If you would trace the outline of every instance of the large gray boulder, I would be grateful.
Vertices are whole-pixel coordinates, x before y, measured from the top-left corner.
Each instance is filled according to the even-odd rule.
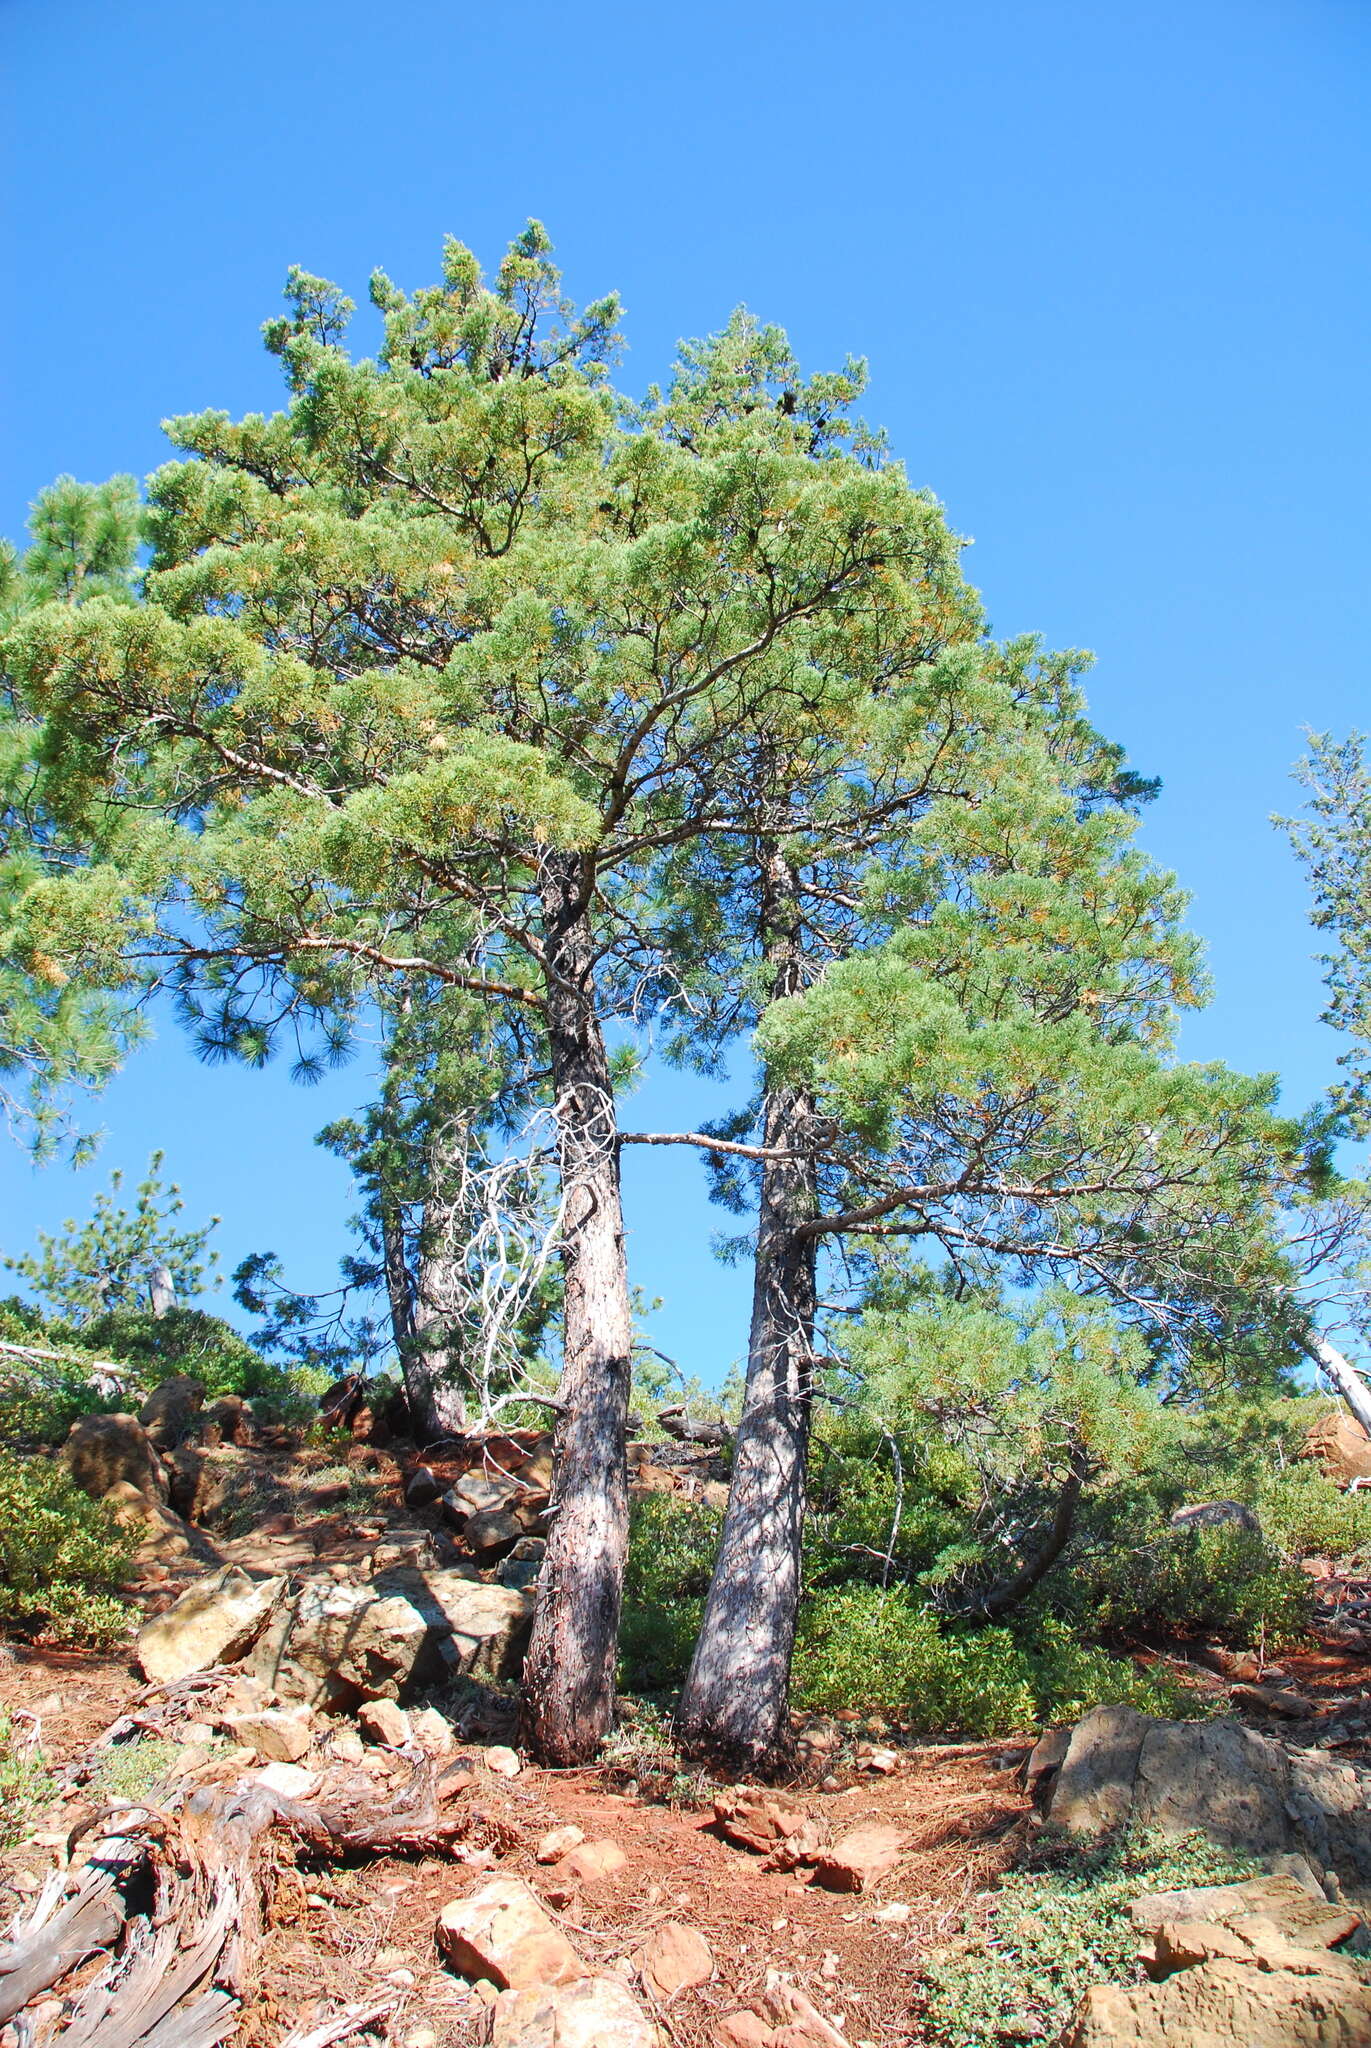
[[[1063,1748],[1062,1731],[1052,1731],[1030,1761],[1029,1776],[1048,1820],[1074,1833],[1096,1835],[1130,1822],[1174,1837],[1197,1830],[1225,1847],[1257,1856],[1303,1854],[1317,1870],[1330,1871],[1363,1896],[1371,1880],[1371,1773],[1316,1750],[1290,1747],[1228,1718],[1191,1723],[1156,1719],[1119,1705],[1095,1708],[1072,1728]]]
[[[325,1579],[308,1582],[294,1600],[282,1606],[254,1650],[250,1669],[281,1695],[347,1711],[366,1699],[400,1699],[415,1687],[443,1676],[463,1674],[496,1679],[518,1677],[535,1603],[529,1594],[470,1580],[462,1571],[397,1568],[356,1586]]]

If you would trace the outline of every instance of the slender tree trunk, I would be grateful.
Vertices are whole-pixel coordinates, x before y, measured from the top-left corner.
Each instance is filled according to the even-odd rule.
[[[523,1722],[526,1738],[543,1762],[564,1766],[591,1758],[611,1726],[628,1518],[626,1443],[632,1331],[620,1186],[616,1112],[609,1063],[595,1005],[592,932],[583,895],[581,862],[576,856],[549,855],[542,865],[544,940],[548,957],[547,1024],[559,1133],[563,1198],[564,1334],[552,1525],[539,1585],[540,1597],[524,1673]]]
[[[414,1335],[414,1307],[413,1288],[407,1260],[401,1205],[388,1187],[382,1186],[379,1195],[384,1276],[393,1336],[398,1355],[404,1362]]]
[[[422,1385],[428,1442],[464,1433],[469,1423],[467,1398],[471,1378],[462,1356],[457,1327],[460,1306],[467,1284],[465,1243],[461,1241],[467,1224],[455,1194],[461,1184],[468,1130],[461,1117],[429,1131],[425,1154],[425,1191],[417,1254],[410,1378]]]
[[[393,1335],[400,1364],[415,1442],[423,1446],[465,1431],[467,1420],[462,1384],[452,1365],[446,1327],[454,1305],[451,1234],[449,1215],[440,1214],[447,1185],[452,1180],[453,1146],[440,1135],[432,1137],[425,1161],[426,1190],[418,1246],[412,1270],[401,1193],[382,1173],[377,1192],[384,1277]],[[390,1152],[399,1149],[395,1072],[388,1070],[384,1110]]]
[[[750,1768],[780,1748],[787,1729],[789,1681],[798,1607],[812,1405],[813,1339],[817,1302],[815,1241],[796,1237],[796,1227],[816,1213],[815,1171],[811,1159],[799,1156],[763,1162],[746,1385],[720,1550],[678,1713],[678,1731],[688,1747]],[[803,983],[794,872],[778,851],[768,850],[763,891],[763,925],[775,997],[796,993]],[[764,1098],[764,1142],[768,1151],[799,1151],[814,1104],[806,1091],[767,1083]]]

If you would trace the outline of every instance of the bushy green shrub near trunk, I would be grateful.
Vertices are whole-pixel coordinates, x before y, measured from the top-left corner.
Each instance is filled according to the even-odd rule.
[[[130,1610],[115,1596],[126,1580],[137,1537],[120,1527],[109,1511],[75,1486],[63,1468],[44,1458],[0,1451],[0,1631],[44,1636],[65,1643],[100,1646],[115,1640],[126,1628]]]

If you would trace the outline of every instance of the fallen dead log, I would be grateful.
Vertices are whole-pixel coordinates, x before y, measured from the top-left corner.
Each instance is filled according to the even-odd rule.
[[[1316,1703],[1291,1690],[1244,1682],[1236,1682],[1230,1685],[1230,1697],[1234,1702],[1256,1706],[1289,1719],[1306,1719],[1317,1711]]]
[[[214,2048],[233,2031],[254,1971],[272,1879],[271,1837],[283,1837],[311,1856],[329,1860],[405,1852],[453,1852],[458,1841],[480,1835],[485,1855],[523,1840],[517,1831],[464,1803],[446,1813],[433,1764],[425,1758],[379,1811],[362,1803],[375,1787],[348,1786],[344,1797],[309,1802],[286,1799],[251,1779],[191,1791],[174,1811],[140,1806],[94,1816],[72,1832],[69,1850],[86,1841],[84,1860],[54,1874],[0,1950],[0,2025],[28,2016],[20,2037],[26,2048]],[[341,2040],[363,2022],[352,2014],[344,2031],[307,2034],[295,2048]],[[97,1956],[98,1967],[64,1998],[45,1997]]]
[[[277,1824],[309,1853],[334,1861],[347,1856],[380,1856],[397,1853],[448,1853],[456,1843],[481,1832],[504,1850],[521,1840],[517,1831],[469,1806],[444,1814],[439,1782],[433,1763],[426,1758],[416,1765],[407,1784],[389,1795],[384,1810],[371,1815],[359,1810],[356,1802],[298,1801],[271,1794]]]

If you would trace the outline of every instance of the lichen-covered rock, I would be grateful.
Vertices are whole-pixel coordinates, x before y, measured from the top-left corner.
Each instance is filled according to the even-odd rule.
[[[232,1564],[192,1584],[172,1607],[145,1623],[137,1635],[136,1656],[146,1680],[168,1682],[218,1664],[233,1662],[248,1652],[263,1629],[286,1585],[282,1577],[256,1582]]]
[[[1371,2038],[1371,1983],[1344,1967],[1317,1968],[1305,1973],[1283,1968],[1270,1970],[1251,1962],[1220,1959],[1181,1971],[1162,1983],[1131,1990],[1109,1984],[1090,1988],[1062,2037],[1062,2048],[1191,2048],[1363,2048]]]
[[[396,1698],[409,1683],[421,1680],[434,1663],[435,1633],[429,1621],[403,1594],[378,1592],[373,1582],[358,1587],[323,1578],[307,1583],[293,1601],[284,1603],[252,1652],[251,1671],[282,1696],[349,1712],[365,1699]]]
[[[1096,1835],[1129,1822],[1173,1836],[1199,1831],[1223,1846],[1254,1855],[1300,1854],[1359,1888],[1371,1880],[1371,1773],[1315,1750],[1293,1750],[1229,1717],[1207,1722],[1175,1722],[1151,1718],[1122,1706],[1096,1707],[1073,1727],[1055,1775],[1049,1766],[1036,1774],[1048,1819],[1072,1832]],[[1046,1738],[1053,1758],[1061,1754],[1061,1735]]]
[[[467,1675],[496,1679],[517,1678],[534,1608],[531,1596],[469,1579],[461,1571],[400,1568],[382,1572],[358,1587],[326,1579],[311,1580],[276,1616],[254,1651],[251,1669],[284,1696],[351,1712],[363,1700],[400,1699],[410,1688],[444,1676]]]
[[[461,1568],[424,1570],[401,1567],[378,1575],[370,1583],[375,1592],[401,1592],[426,1617],[439,1640],[444,1666],[450,1673],[496,1681],[518,1680],[537,1602],[530,1592],[474,1580]]]
[[[169,1496],[168,1476],[142,1423],[130,1413],[85,1416],[73,1425],[61,1453],[75,1483],[92,1498],[102,1498],[117,1484],[124,1481],[153,1501],[165,1503]]]

